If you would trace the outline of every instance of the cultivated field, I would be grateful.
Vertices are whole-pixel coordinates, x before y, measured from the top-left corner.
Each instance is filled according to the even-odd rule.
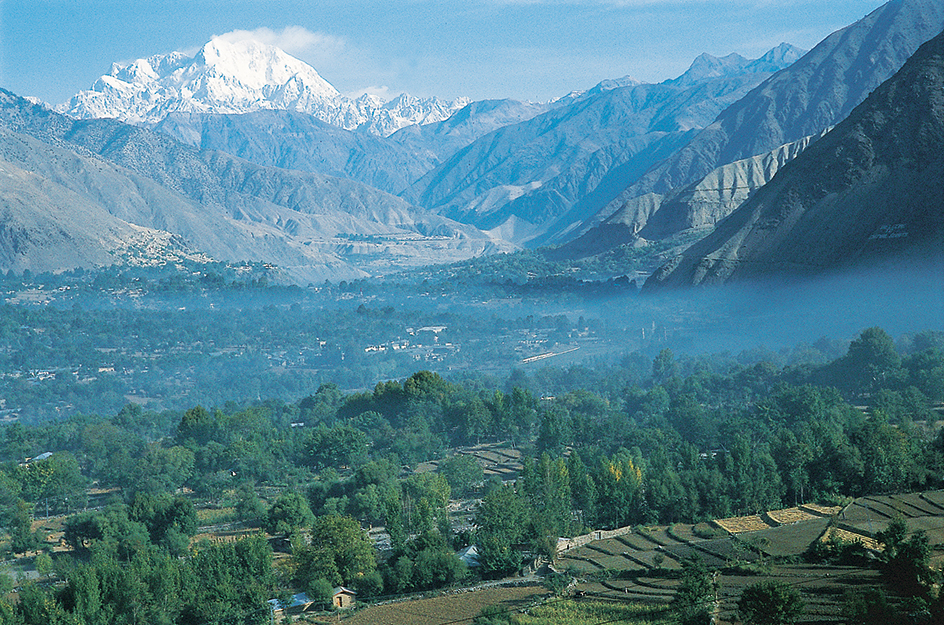
[[[457,448],[456,453],[472,456],[482,467],[485,477],[496,476],[504,480],[515,480],[522,469],[522,455],[520,450],[510,447],[506,444],[482,444],[474,446]],[[415,472],[420,473],[437,471],[439,464],[438,459],[422,463],[416,466]]]
[[[799,589],[807,606],[801,623],[840,623],[840,600],[845,590],[880,584],[876,569],[804,564],[801,556],[814,541],[826,539],[831,532],[846,541],[860,541],[869,549],[880,549],[873,537],[898,515],[905,520],[910,531],[925,530],[934,548],[936,567],[944,557],[944,490],[931,492],[859,498],[844,507],[808,505],[756,515],[718,520],[712,524],[715,537],[710,537],[712,528],[704,524],[697,526],[678,524],[667,527],[637,528],[617,537],[591,542],[562,553],[556,568],[590,576],[588,580],[577,585],[576,594],[588,598],[666,604],[673,598],[678,582],[669,571],[679,569],[686,558],[699,557],[711,568],[719,571],[719,623],[732,623],[738,598],[745,587],[765,579],[783,582]]]
[[[382,623],[386,625],[441,625],[445,623],[460,625],[471,623],[484,607],[492,605],[502,605],[514,610],[536,603],[548,596],[548,591],[540,585],[515,587],[486,587],[471,591],[463,591],[436,597],[373,606],[359,611],[342,621],[350,625],[374,625]],[[333,616],[326,622],[335,623],[337,618]]]

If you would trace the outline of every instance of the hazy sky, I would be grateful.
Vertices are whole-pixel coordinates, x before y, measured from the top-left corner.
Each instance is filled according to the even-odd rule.
[[[679,75],[701,51],[720,56],[734,51],[753,59],[783,41],[809,49],[831,32],[857,20],[884,3],[880,0],[403,0],[320,0],[316,2],[269,0],[0,0],[0,86],[21,95],[32,95],[55,104],[88,87],[114,63],[177,50],[195,51],[213,36],[239,30],[256,31],[261,38],[312,64],[333,85],[344,93],[379,92],[391,96],[404,91],[419,96],[506,98],[543,101],[595,85],[600,80],[628,75],[651,83]]]

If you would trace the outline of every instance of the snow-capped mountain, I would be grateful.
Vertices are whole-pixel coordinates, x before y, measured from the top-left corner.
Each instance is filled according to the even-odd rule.
[[[215,37],[191,57],[179,52],[139,59],[129,64],[114,64],[110,73],[99,78],[88,91],[83,91],[55,109],[76,118],[114,118],[134,124],[157,124],[171,113],[237,114],[266,110],[286,110],[307,113],[327,123],[349,130],[357,129],[379,135],[386,136],[405,126],[443,121],[471,101],[465,98],[449,101],[432,98],[417,98],[404,93],[388,102],[377,96],[367,95],[354,99],[343,96],[311,66],[275,47],[251,40],[231,41]]]
[[[465,260],[477,255],[512,250],[512,246],[464,224],[459,224],[411,205],[402,199],[354,181],[309,172],[260,166],[221,152],[196,149],[155,131],[109,119],[73,120],[0,89],[0,269],[47,271],[116,264],[149,264],[182,258],[259,261],[278,265],[283,275],[301,284],[384,274],[407,267]],[[263,111],[275,117],[285,112]]]

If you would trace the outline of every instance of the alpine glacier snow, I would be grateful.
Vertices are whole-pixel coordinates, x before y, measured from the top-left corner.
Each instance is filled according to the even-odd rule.
[[[349,130],[361,130],[386,137],[404,126],[442,122],[471,101],[467,98],[445,101],[435,98],[419,98],[402,94],[388,102],[376,96],[366,95],[353,99],[342,95],[311,66],[273,46],[250,40],[230,41],[215,37],[191,57],[179,52],[153,56],[126,64],[114,64],[110,73],[99,78],[89,90],[80,92],[55,110],[77,118],[114,118],[134,124],[157,124],[171,113],[204,113],[235,114],[266,110],[287,110],[307,113],[327,123]]]

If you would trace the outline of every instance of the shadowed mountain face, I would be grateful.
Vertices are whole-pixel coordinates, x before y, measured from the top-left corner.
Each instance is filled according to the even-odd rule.
[[[704,177],[721,165],[769,152],[781,146],[821,132],[840,121],[873,90],[897,71],[918,47],[944,29],[944,4],[937,0],[893,0],[856,23],[832,34],[793,65],[771,77],[720,114],[714,122],[697,134],[691,142],[626,188],[574,233],[583,233],[606,221],[638,224],[641,228],[655,213],[646,213],[652,203],[637,204],[633,199],[650,194],[666,196]]]
[[[219,152],[201,151],[154,132],[112,120],[72,120],[0,90],[0,154],[10,166],[34,177],[0,177],[0,188],[5,199],[20,196],[30,201],[5,202],[4,228],[19,235],[9,238],[14,255],[3,268],[31,268],[44,257],[75,260],[74,266],[105,264],[121,250],[112,236],[96,240],[94,232],[162,232],[159,237],[190,253],[202,252],[216,259],[266,261],[282,267],[293,279],[303,282],[346,278],[446,260],[457,260],[496,249],[495,242],[476,230],[412,207],[401,199],[356,182],[317,174],[259,166]],[[78,226],[74,237],[60,228],[71,204],[82,207],[83,222],[96,225],[87,233]],[[75,247],[67,252],[57,246],[57,242]],[[35,206],[47,206],[48,210],[37,212]],[[90,249],[101,243],[103,250]],[[46,216],[53,222],[40,223]]]
[[[896,259],[906,263],[939,262],[944,258],[944,42],[944,32],[922,46],[895,76],[879,87],[839,125],[784,168],[751,199],[718,225],[717,230],[655,273],[646,284],[646,288],[722,283],[770,276],[793,277]]]

